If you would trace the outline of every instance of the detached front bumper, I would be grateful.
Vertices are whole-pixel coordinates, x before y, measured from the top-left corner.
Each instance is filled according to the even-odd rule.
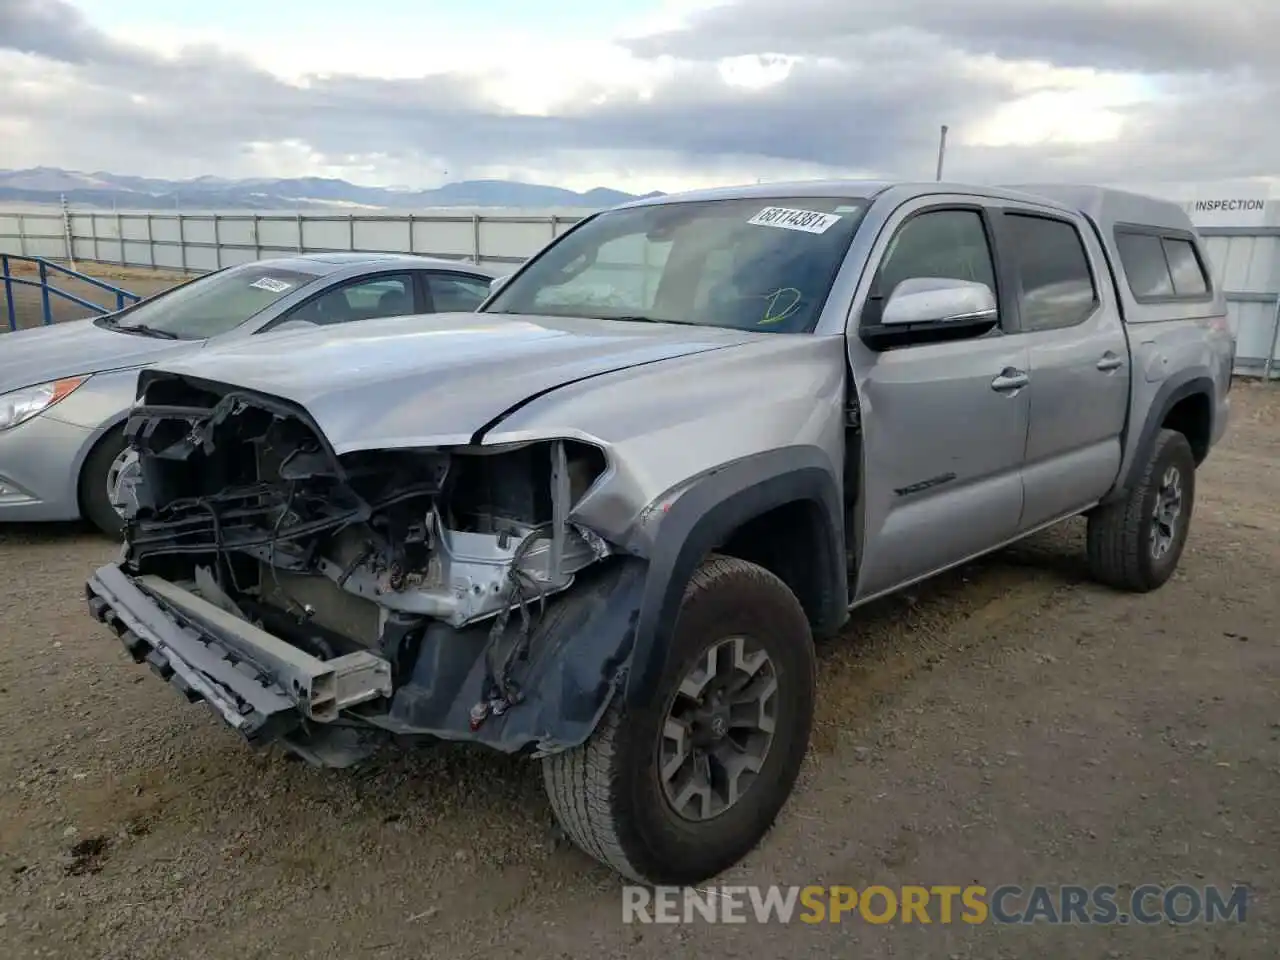
[[[331,724],[344,709],[392,694],[391,664],[370,652],[357,652],[324,662],[172,583],[155,577],[130,577],[115,563],[98,568],[85,585],[90,615],[111,627],[136,663],[145,662],[191,702],[205,701],[226,723],[255,745],[284,737],[308,721]]]
[[[174,583],[150,576],[131,576],[115,563],[98,569],[85,585],[90,614],[111,627],[135,661],[147,663],[190,701],[204,701],[230,726],[256,746],[274,742],[322,766],[346,766],[371,752],[370,743],[391,734],[480,743],[510,755],[531,750],[539,756],[573,748],[589,738],[628,670],[648,564],[637,557],[616,557],[579,574],[573,588],[548,599],[511,671],[521,693],[517,703],[476,720],[475,709],[486,695],[487,657],[492,623],[485,621],[459,631],[438,620],[427,625],[395,682],[390,661],[365,650],[322,661]],[[516,640],[522,617],[512,616],[493,656],[500,663]]]

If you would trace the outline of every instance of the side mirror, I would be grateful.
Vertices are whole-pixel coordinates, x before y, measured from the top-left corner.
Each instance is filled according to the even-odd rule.
[[[878,323],[860,327],[859,336],[870,348],[881,349],[917,343],[936,342],[984,335],[998,324],[998,308],[994,292],[984,283],[945,278],[910,278],[899,283],[893,290],[884,306]]]
[[[997,304],[994,294],[985,283],[937,278],[910,278],[899,283],[892,292],[884,308],[880,321],[881,326],[901,327],[905,325],[986,322],[997,320]]]
[[[496,277],[490,282],[489,289],[489,295],[491,296],[499,291],[501,287],[505,285],[510,280],[510,275]]]

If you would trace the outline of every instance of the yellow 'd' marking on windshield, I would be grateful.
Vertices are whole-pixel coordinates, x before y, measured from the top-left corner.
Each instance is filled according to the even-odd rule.
[[[780,288],[764,296],[766,303],[765,315],[757,325],[769,325],[779,323],[793,315],[799,307],[803,295],[797,288]],[[780,301],[786,306],[779,307]]]

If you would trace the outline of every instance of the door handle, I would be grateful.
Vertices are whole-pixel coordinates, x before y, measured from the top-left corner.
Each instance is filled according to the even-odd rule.
[[[1118,369],[1123,366],[1123,360],[1117,356],[1108,351],[1102,358],[1098,360],[1096,367],[1099,371],[1110,372]]]
[[[993,379],[990,387],[997,392],[1006,392],[1015,391],[1030,384],[1029,376],[1025,372],[1012,368],[1006,368],[1001,374]]]

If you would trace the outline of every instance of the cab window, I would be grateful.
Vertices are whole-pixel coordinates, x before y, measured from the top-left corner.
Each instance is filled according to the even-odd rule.
[[[281,319],[285,321],[301,321],[319,325],[330,325],[375,318],[412,314],[415,310],[412,278],[408,275],[379,275],[348,283],[327,292],[303,304]]]
[[[873,288],[862,313],[861,322],[864,327],[877,324],[885,304],[898,285],[908,279],[948,279],[983,283],[998,296],[993,258],[982,215],[975,209],[939,209],[925,211],[909,218],[899,227],[882,259]]]
[[[450,274],[428,274],[426,278],[434,312],[473,312],[488,296],[490,283],[489,279],[471,276]]]

